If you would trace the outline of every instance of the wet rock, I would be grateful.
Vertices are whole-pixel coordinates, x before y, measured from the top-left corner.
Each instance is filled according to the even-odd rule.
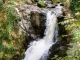
[[[40,19],[39,13],[34,11],[31,11],[30,15],[31,13],[31,20],[32,26],[36,29],[38,29],[40,26],[40,22],[39,17]]]
[[[37,7],[39,6],[33,6],[33,4],[30,8],[31,11],[35,11],[41,13],[41,8]]]
[[[43,37],[44,36],[45,24],[45,18],[46,18],[44,14],[33,11],[31,13],[31,21],[32,27],[33,27],[36,34],[37,35],[40,37]]]
[[[24,15],[28,15],[29,16],[31,11],[35,11],[40,13],[41,12],[41,8],[40,8],[37,6],[33,5],[29,5],[25,4],[26,5],[23,5],[24,10],[25,8]]]
[[[61,57],[68,55],[66,53],[66,52],[68,48],[67,49],[67,45],[60,41],[56,42],[56,44],[53,44],[49,51],[51,51],[49,53],[49,57],[46,59],[49,60],[55,56],[53,55],[57,55]],[[56,60],[55,58],[54,60]]]

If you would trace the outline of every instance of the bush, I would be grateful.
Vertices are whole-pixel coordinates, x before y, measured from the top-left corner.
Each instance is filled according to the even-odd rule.
[[[0,10],[0,58],[5,58],[5,60],[9,60],[11,58],[16,55],[21,55],[21,51],[20,53],[22,47],[22,43],[24,39],[22,32],[22,30],[18,25],[18,23],[20,19],[17,15],[15,9],[7,5],[1,12]],[[22,51],[22,53],[23,53],[23,52]]]

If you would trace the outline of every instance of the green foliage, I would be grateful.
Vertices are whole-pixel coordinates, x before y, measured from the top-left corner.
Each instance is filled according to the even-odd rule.
[[[21,47],[22,49],[22,45],[21,41],[22,43],[24,39],[22,35],[22,31],[20,27],[19,29],[18,23],[20,19],[18,15],[17,17],[17,14],[14,8],[15,7],[12,7],[8,5],[6,6],[4,7],[6,8],[2,8],[4,9],[0,11],[0,58],[6,58],[4,59],[9,60],[9,58],[11,58],[17,54],[18,54],[22,56],[19,52],[20,52]]]
[[[80,11],[79,6],[80,8],[80,0],[72,0],[71,3],[70,9],[74,12]]]
[[[2,0],[0,0],[0,9],[1,11],[3,7],[3,3]]]
[[[76,40],[76,42],[80,43],[80,28],[78,29],[79,28],[72,30],[71,33],[73,34],[73,38],[71,39]]]

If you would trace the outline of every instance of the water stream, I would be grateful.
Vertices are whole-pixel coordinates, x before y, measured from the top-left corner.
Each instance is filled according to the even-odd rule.
[[[44,34],[45,36],[41,39],[39,39],[36,41],[31,42],[28,49],[26,50],[25,54],[25,58],[22,60],[47,60],[46,57],[48,57],[49,50],[51,46],[57,42],[58,38],[57,37],[58,33],[57,29],[58,31],[57,27],[58,29],[57,22],[57,18],[55,14],[53,12],[53,15],[51,11],[47,11],[49,12],[46,14],[47,21],[46,19],[46,28]]]

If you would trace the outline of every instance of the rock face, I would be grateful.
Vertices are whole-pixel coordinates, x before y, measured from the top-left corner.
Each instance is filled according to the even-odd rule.
[[[32,40],[36,40],[38,38],[42,38],[44,35],[45,26],[45,22],[46,18],[45,20],[46,16],[45,17],[46,13],[41,11],[43,10],[42,9],[35,5],[28,5],[27,4],[23,5],[21,8],[20,6],[18,10],[17,8],[17,11],[21,19],[21,22],[20,20],[19,24],[23,30],[23,32],[29,42]]]
[[[45,19],[43,18],[45,18],[43,14],[36,12],[32,11],[31,14],[31,21],[32,27],[33,27],[36,34],[37,35],[40,37],[43,37],[44,36],[45,24]],[[41,18],[42,18],[42,19],[41,20]]]
[[[39,29],[40,25],[40,20],[39,19],[40,17],[38,12],[32,11],[31,10],[31,14],[30,12],[31,15],[30,19],[31,17],[31,22],[32,26],[36,29]]]

